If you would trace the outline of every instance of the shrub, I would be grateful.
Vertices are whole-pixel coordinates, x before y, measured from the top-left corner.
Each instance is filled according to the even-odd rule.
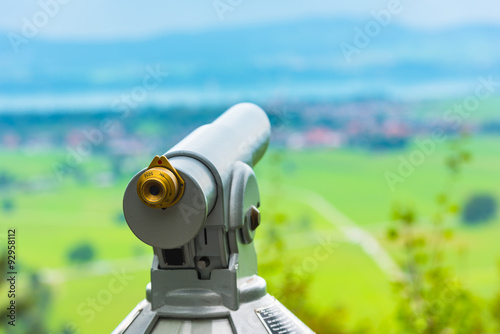
[[[95,256],[95,252],[94,248],[91,243],[86,242],[75,246],[70,250],[67,256],[71,263],[72,262],[77,263],[81,263],[90,262]]]
[[[496,217],[497,209],[497,204],[496,200],[492,195],[488,194],[477,194],[470,197],[465,204],[462,213],[462,220],[467,224],[476,224],[486,222],[491,220]]]

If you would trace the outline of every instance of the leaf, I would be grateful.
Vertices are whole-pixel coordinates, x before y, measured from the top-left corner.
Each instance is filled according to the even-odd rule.
[[[387,238],[392,241],[396,240],[398,238],[399,234],[397,229],[395,228],[389,228],[387,232]]]
[[[439,204],[443,204],[447,202],[448,198],[447,200],[447,195],[443,193],[439,193],[441,194],[438,194],[437,199],[436,199]]]
[[[450,213],[455,214],[459,211],[459,206],[456,204],[451,204],[448,209]]]
[[[454,234],[454,233],[452,229],[447,229],[443,231],[443,237],[447,240],[449,240],[453,238]]]
[[[470,152],[466,151],[463,151],[460,153],[460,157],[463,162],[467,162],[471,161],[472,156]]]

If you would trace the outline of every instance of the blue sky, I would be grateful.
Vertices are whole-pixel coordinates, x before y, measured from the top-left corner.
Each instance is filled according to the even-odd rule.
[[[174,31],[198,29],[265,22],[315,16],[347,16],[368,17],[372,11],[387,8],[389,1],[361,0],[350,2],[319,0],[298,1],[282,0],[267,1],[261,0],[206,0],[202,1],[170,0],[148,0],[142,1],[114,0],[0,0],[0,30],[11,32],[21,32],[24,19],[33,20],[33,16],[42,10],[41,3],[64,2],[39,32],[39,36],[47,38],[85,39],[137,38]],[[479,0],[475,1],[453,0],[391,0],[400,2],[403,11],[393,19],[402,24],[425,29],[443,28],[470,23],[483,23],[500,24],[500,3],[496,0]],[[231,10],[224,13],[222,21],[214,7],[216,2],[228,4]]]

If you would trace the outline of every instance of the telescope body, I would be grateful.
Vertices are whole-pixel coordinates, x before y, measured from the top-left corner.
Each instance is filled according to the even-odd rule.
[[[143,242],[153,247],[154,255],[151,271],[151,280],[146,289],[146,299],[139,304],[112,334],[209,333],[263,333],[313,333],[305,325],[273,297],[266,293],[266,281],[257,275],[257,260],[253,242],[256,230],[260,222],[260,196],[253,168],[263,156],[269,144],[271,127],[268,117],[262,109],[250,103],[242,103],[231,108],[212,123],[198,128],[162,156],[155,157],[148,168],[143,169],[132,178],[125,192],[123,206],[126,221],[133,233]]]

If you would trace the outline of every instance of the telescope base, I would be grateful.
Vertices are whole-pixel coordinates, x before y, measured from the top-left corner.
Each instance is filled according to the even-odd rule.
[[[314,333],[275,298],[265,292],[258,297],[255,293],[255,286],[239,287],[240,293],[239,309],[232,310],[221,304],[207,305],[207,294],[203,291],[181,291],[167,300],[172,301],[154,310],[152,304],[147,300],[143,300],[123,321],[112,334],[229,334],[303,334]],[[264,279],[255,275],[252,280],[256,280],[258,285]],[[254,299],[248,297],[254,295]],[[188,306],[188,300],[190,300],[190,306]]]

